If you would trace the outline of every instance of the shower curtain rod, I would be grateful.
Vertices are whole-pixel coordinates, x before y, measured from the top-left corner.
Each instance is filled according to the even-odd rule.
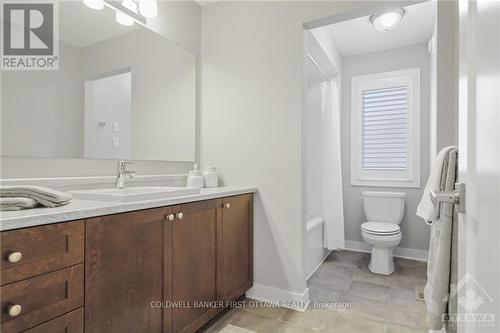
[[[314,59],[309,52],[307,55],[310,60],[320,72],[325,79],[329,81],[331,80],[328,76]]]

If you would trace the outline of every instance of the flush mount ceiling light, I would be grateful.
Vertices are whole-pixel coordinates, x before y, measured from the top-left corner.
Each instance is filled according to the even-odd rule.
[[[152,18],[158,16],[158,11],[157,0],[122,0],[118,1],[114,0],[83,0],[84,4],[90,8],[100,10],[106,5],[116,11],[116,21],[121,24],[129,26],[134,24],[134,22],[138,22],[142,24],[147,25],[146,18]]]
[[[371,15],[370,21],[374,26],[377,30],[385,32],[393,30],[394,28],[398,26],[405,13],[405,10],[401,8],[398,8],[384,13],[376,14]]]

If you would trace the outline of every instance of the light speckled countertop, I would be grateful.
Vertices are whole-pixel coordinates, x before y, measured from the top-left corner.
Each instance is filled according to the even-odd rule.
[[[76,220],[93,217],[146,209],[212,199],[237,195],[241,194],[258,192],[256,187],[232,187],[207,188],[201,189],[201,193],[197,194],[184,196],[124,203],[118,202],[82,200],[74,199],[68,204],[64,206],[55,208],[39,208],[17,211],[6,211],[0,212],[0,231],[10,230],[61,222]]]

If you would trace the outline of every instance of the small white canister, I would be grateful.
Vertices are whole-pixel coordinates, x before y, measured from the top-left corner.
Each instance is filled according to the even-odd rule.
[[[203,188],[203,178],[200,171],[198,169],[198,165],[194,163],[194,167],[192,171],[191,169],[188,174],[187,183],[187,187],[202,188]]]
[[[205,187],[209,188],[213,188],[218,187],[218,176],[216,170],[216,169],[212,164],[212,162],[209,162],[208,166],[206,167],[204,172],[203,174]]]

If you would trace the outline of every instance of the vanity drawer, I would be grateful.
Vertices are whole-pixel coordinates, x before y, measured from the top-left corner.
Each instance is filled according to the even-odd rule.
[[[45,323],[27,330],[22,333],[83,333],[84,329],[84,312],[82,307],[57,318],[51,320]]]
[[[28,329],[82,306],[83,306],[84,284],[84,265],[80,264],[75,266],[70,267],[25,280],[0,287],[1,303],[1,329],[2,333],[19,332]]]
[[[70,222],[43,226],[10,231],[0,233],[1,265],[0,264],[1,276],[1,285],[7,284],[83,262],[84,258],[84,221],[74,221]]]

